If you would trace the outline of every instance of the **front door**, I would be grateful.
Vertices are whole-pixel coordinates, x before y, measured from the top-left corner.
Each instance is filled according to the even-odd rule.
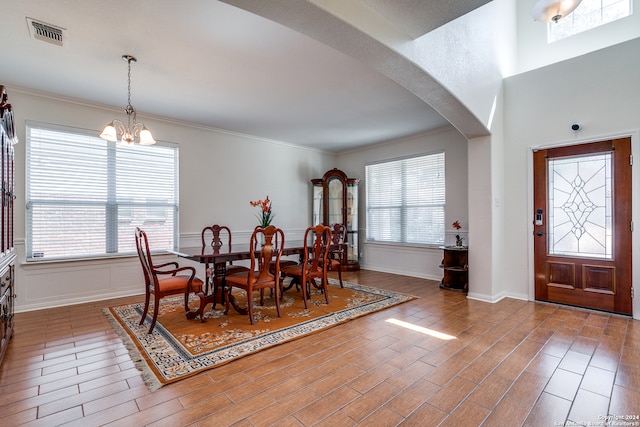
[[[613,140],[539,150],[534,153],[534,237],[535,299],[631,315],[632,309],[631,197],[631,138],[622,138]]]

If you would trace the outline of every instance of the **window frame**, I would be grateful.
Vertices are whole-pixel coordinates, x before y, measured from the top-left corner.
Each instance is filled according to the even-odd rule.
[[[549,22],[547,25],[547,44],[555,43],[565,39],[603,26],[621,19],[627,18],[633,14],[633,4],[632,0],[620,0],[613,3],[605,4],[604,0],[592,0],[600,2],[599,8],[594,8],[588,11],[584,10],[588,6],[588,2],[584,1],[579,4],[574,11],[557,22]],[[626,2],[626,8],[628,14],[621,16],[617,16],[606,18],[607,15],[611,15],[607,11],[613,10],[614,4]],[[588,17],[599,11],[600,19],[598,22],[589,23]]]
[[[132,231],[130,242],[123,233],[138,226],[147,226],[159,231],[154,250],[174,250],[178,247],[179,177],[179,144],[161,141],[154,145],[128,147],[101,139],[96,131],[55,124],[26,121],[25,173],[25,254],[27,262],[44,262],[112,258],[136,255],[135,242]],[[59,246],[47,244],[48,231],[44,207],[55,207],[59,209],[57,217],[51,224],[60,224],[69,213],[89,215],[87,224],[80,224],[79,231],[66,229],[59,232],[77,242],[87,236],[91,242],[81,248],[70,249],[63,244]],[[57,188],[73,186],[73,175],[92,164],[101,166],[99,172],[107,184],[95,187],[95,194],[86,183],[70,190],[59,191],[60,197],[55,197],[40,181],[54,172]],[[77,169],[68,168],[67,174],[59,175],[60,166],[35,165],[51,158],[46,155],[52,150],[64,151],[65,156],[76,151],[84,143],[91,144],[94,156],[89,159],[86,153],[79,152],[76,158],[69,156],[68,165],[76,165]],[[95,236],[82,231],[82,226],[95,225],[100,225]],[[45,231],[35,236],[45,246],[34,248],[34,231],[38,226]],[[153,184],[151,188],[145,187],[147,200],[141,200],[140,191],[135,185]],[[166,215],[146,219],[148,212],[158,212],[162,208]],[[154,192],[161,192],[165,197],[163,202],[153,196]],[[167,176],[167,181],[162,180],[156,185],[157,176]],[[145,167],[140,169],[131,166],[131,162]],[[60,162],[61,155],[51,160]],[[56,255],[45,256],[47,250]],[[93,250],[104,245],[104,250]],[[141,150],[146,150],[144,156],[140,155]],[[130,155],[126,155],[126,150],[132,150]],[[42,207],[41,213],[33,212]],[[117,216],[120,208],[123,215]],[[89,213],[83,209],[94,209]],[[138,199],[132,200],[131,193]]]
[[[407,156],[370,162],[365,165],[365,175],[366,189],[365,200],[366,222],[366,244],[386,244],[411,247],[439,247],[445,244],[446,232],[446,153],[443,149],[435,151]],[[432,197],[439,197],[440,201],[436,203],[433,199],[422,203],[415,203],[415,196],[413,200],[407,199],[407,180],[412,172],[406,172],[407,163],[425,158],[426,163],[433,162],[433,157],[439,157],[434,165],[438,169],[428,172],[441,174],[437,179],[440,183]],[[399,162],[402,176],[400,204],[384,206],[376,205],[374,207],[370,199],[372,192],[380,192],[380,187],[373,187],[374,181],[371,176],[372,169],[382,165],[388,165],[395,162]],[[412,229],[408,213],[421,209],[434,209],[438,209],[437,216],[438,220],[429,222],[437,227],[437,237],[433,239],[416,241],[418,234],[414,234],[414,238],[410,238],[410,229]],[[389,226],[390,230],[394,225],[400,228],[399,239],[381,238],[380,233],[374,233],[372,229],[372,223],[380,224],[380,220],[375,220],[371,217],[373,210],[394,209],[399,212],[400,223],[395,222]],[[419,191],[418,187],[412,187],[411,192]],[[419,173],[413,168],[413,173]]]

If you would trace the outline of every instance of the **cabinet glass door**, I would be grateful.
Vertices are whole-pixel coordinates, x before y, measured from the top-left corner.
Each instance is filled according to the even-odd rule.
[[[337,223],[343,223],[343,184],[341,180],[337,178],[333,178],[328,181],[328,224],[330,227]]]
[[[323,222],[323,189],[322,185],[314,185],[313,190],[313,202],[312,221],[312,225],[314,226]]]
[[[348,261],[353,262],[357,262],[358,260],[358,214],[358,189],[357,185],[349,185],[345,188],[347,192],[346,197],[346,216],[347,238],[348,247],[347,256]]]

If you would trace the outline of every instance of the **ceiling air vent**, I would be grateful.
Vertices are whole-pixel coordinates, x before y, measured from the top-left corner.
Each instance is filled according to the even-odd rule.
[[[27,17],[27,21],[30,34],[32,38],[60,46],[63,46],[65,29],[41,22],[35,20]]]

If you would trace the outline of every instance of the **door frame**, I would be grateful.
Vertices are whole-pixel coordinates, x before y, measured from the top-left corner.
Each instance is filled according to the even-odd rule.
[[[631,137],[631,152],[634,159],[634,166],[632,170],[632,220],[634,224],[634,232],[632,236],[632,284],[635,295],[632,302],[632,315],[634,319],[640,320],[640,130],[621,133],[577,138],[573,140],[567,140],[527,147],[527,221],[528,287],[528,297],[529,301],[535,301],[534,258],[534,228],[533,224],[534,208],[534,179],[533,154],[535,150],[553,148],[627,137]]]

